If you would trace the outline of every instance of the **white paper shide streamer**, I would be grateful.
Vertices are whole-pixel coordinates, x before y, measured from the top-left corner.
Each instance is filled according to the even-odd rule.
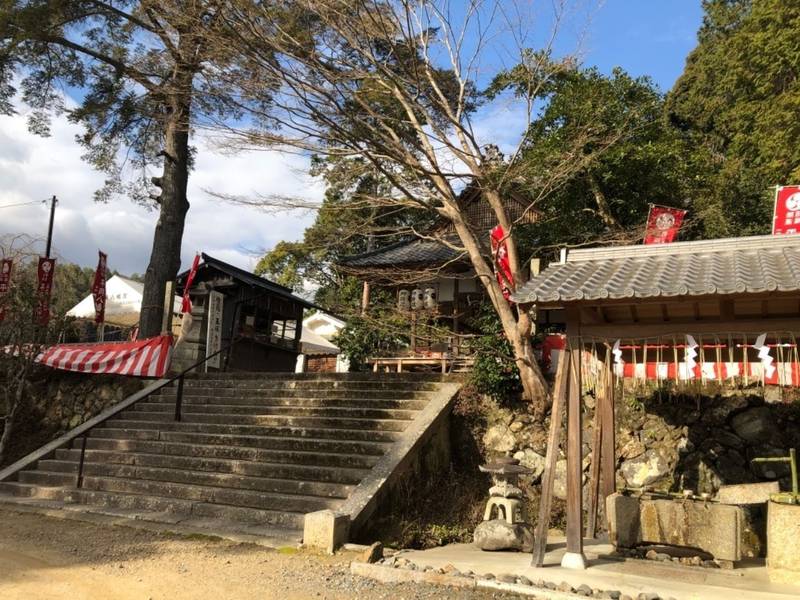
[[[614,357],[614,362],[615,366],[621,366],[624,362],[621,360],[622,352],[620,349],[621,340],[617,339],[612,348],[612,353]]]
[[[692,335],[687,334],[686,337],[685,360],[686,378],[693,378],[696,365],[697,365],[696,359],[698,355],[697,349],[698,345]]]
[[[777,368],[772,364],[775,360],[769,355],[770,349],[766,342],[766,333],[759,335],[753,347],[758,350],[758,357],[760,360],[763,370],[765,378],[771,378]]]

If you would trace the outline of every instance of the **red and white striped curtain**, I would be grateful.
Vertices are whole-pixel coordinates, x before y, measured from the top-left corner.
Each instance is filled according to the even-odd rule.
[[[172,335],[164,335],[143,340],[124,342],[80,344],[60,344],[46,349],[36,360],[37,362],[57,369],[77,372],[101,374],[114,374],[138,377],[163,377],[169,368],[172,348]]]

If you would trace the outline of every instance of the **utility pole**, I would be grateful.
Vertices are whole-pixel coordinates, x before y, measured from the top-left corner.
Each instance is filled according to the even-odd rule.
[[[54,195],[51,200],[50,214],[48,232],[46,244],[46,248],[45,257],[50,259],[51,252],[52,238],[54,222],[55,208],[57,203],[57,199],[55,195]]]

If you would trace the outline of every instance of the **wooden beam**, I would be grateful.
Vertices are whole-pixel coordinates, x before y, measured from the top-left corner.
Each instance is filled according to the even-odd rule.
[[[634,323],[638,323],[639,321],[639,317],[637,307],[634,305],[630,305],[631,318]]]
[[[543,565],[546,552],[547,534],[550,524],[552,497],[556,466],[559,454],[559,446],[566,395],[569,365],[568,354],[565,350],[559,353],[555,382],[553,388],[553,401],[551,407],[550,424],[545,461],[545,467],[542,477],[539,511],[534,538],[534,544],[532,565],[539,567]]]
[[[697,321],[691,320],[671,321],[667,323],[626,324],[622,323],[615,323],[604,325],[585,324],[581,326],[581,333],[583,337],[621,338],[639,339],[647,337],[707,333],[724,333],[730,331],[745,333],[760,333],[766,331],[782,331],[800,334],[800,318],[785,318],[780,318],[747,319],[728,321],[718,319]]]
[[[583,468],[582,463],[581,380],[581,356],[582,350],[577,339],[568,337],[568,350],[570,363],[567,402],[567,473],[566,550],[568,555],[583,555],[582,481]]]

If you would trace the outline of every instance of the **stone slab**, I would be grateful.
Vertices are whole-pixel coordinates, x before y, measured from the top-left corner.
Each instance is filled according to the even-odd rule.
[[[747,504],[764,503],[768,502],[771,494],[780,492],[779,481],[732,485],[724,485],[720,487],[716,499],[720,502],[726,504]]]
[[[323,510],[306,514],[304,519],[303,544],[307,547],[316,549],[331,554],[348,540],[350,528],[350,520],[349,515],[335,512],[331,510]]]
[[[619,547],[631,548],[644,544],[662,544],[700,549],[713,555],[715,559],[736,562],[746,558],[758,557],[763,551],[759,525],[742,506],[690,500],[677,500],[627,496],[617,493],[607,499],[608,526],[612,543]]]
[[[768,506],[767,527],[768,546],[767,555],[767,562],[770,581],[793,584],[800,586],[800,505],[794,505],[770,502]]]

